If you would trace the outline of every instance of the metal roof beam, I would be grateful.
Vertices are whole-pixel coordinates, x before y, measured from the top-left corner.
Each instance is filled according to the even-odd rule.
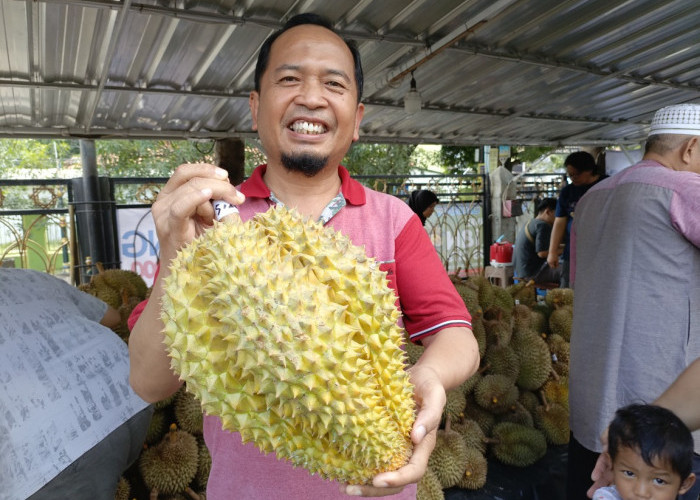
[[[489,6],[467,20],[459,27],[448,34],[433,44],[425,48],[425,54],[420,54],[410,59],[397,67],[392,69],[386,76],[368,84],[368,94],[371,94],[399,80],[442,51],[470,35],[490,18],[496,15],[503,9],[513,2],[513,0],[497,0]]]
[[[537,120],[581,122],[612,124],[626,123],[625,121],[600,118],[579,117],[558,115],[550,115],[531,113],[516,114],[511,112],[489,110],[470,107],[452,106],[445,106],[437,104],[426,104],[422,110],[448,113],[452,113],[509,117],[516,117]],[[188,96],[194,96],[206,98],[224,99],[237,98],[248,99],[250,91],[242,91],[234,93],[218,90],[196,90],[166,89],[104,85],[101,88],[103,92],[121,92],[147,94],[159,94],[183,97]],[[60,90],[73,90],[77,91],[96,90],[94,85],[58,83],[41,83],[0,80],[0,87],[12,87],[19,86]],[[399,109],[403,109],[403,105],[382,101],[369,99],[363,101],[366,106],[372,106]]]
[[[559,60],[547,57],[542,57],[487,47],[477,44],[464,43],[451,49],[474,55],[478,55],[518,63],[523,63],[552,68],[559,68],[599,76],[619,79],[645,86],[659,86],[696,92],[700,91],[700,86],[689,83],[681,83],[638,76],[596,66],[592,64],[582,65],[563,60]]]
[[[124,0],[122,9],[119,11],[108,47],[106,53],[104,60],[104,65],[102,69],[102,73],[90,108],[86,115],[85,124],[85,132],[89,133],[103,90],[109,77],[110,66],[114,56],[117,47],[117,43],[121,35],[123,25],[130,6],[131,0]]]
[[[180,20],[209,24],[251,24],[274,30],[281,28],[284,23],[284,19],[271,19],[252,16],[231,15],[180,8],[173,8],[132,2],[128,2],[128,8],[136,13],[175,17]],[[381,33],[341,29],[338,34],[343,37],[364,40],[386,41],[403,44],[409,44],[417,46],[424,46],[424,42],[411,37],[379,34]],[[119,10],[127,6],[121,2],[110,0],[37,0],[38,3],[51,3],[75,5],[83,7]]]

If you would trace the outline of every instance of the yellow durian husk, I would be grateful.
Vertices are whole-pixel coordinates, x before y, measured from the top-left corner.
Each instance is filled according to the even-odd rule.
[[[407,463],[413,450],[410,435],[416,411],[402,344],[404,332],[397,324],[400,314],[396,306],[396,297],[378,263],[341,233],[303,218],[297,211],[274,207],[243,223],[236,214],[217,223],[180,251],[171,264],[162,303],[165,343],[173,370],[200,401],[206,414],[220,416],[224,429],[239,432],[244,442],[252,442],[260,449],[325,478],[353,484],[367,484],[377,473],[398,469]]]

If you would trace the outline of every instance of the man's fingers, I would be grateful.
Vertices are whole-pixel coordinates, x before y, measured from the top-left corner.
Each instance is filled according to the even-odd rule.
[[[403,487],[389,488],[382,488],[366,485],[343,485],[341,488],[341,492],[347,495],[353,496],[372,497],[379,497],[397,494],[403,490]]]
[[[609,454],[604,452],[599,455],[594,468],[591,474],[591,478],[594,482],[587,492],[588,497],[592,498],[594,492],[599,488],[610,485],[613,481],[612,464]]]
[[[361,496],[374,497],[392,495],[401,491],[406,485],[418,482],[423,476],[427,468],[428,460],[435,445],[437,432],[438,431],[434,430],[424,437],[419,444],[415,445],[412,455],[407,464],[403,467],[395,471],[386,472],[378,474],[373,480],[373,485],[341,485],[341,491],[346,494],[353,496]]]
[[[379,474],[374,478],[373,483],[374,487],[385,485],[389,487],[396,487],[418,482],[423,476],[427,468],[428,460],[435,446],[436,441],[437,431],[433,430],[422,439],[420,443],[415,445],[409,462],[403,467],[397,470]]]
[[[426,391],[421,391],[418,413],[411,434],[412,441],[416,446],[422,441],[424,437],[437,429],[440,423],[446,398],[444,390],[430,390]]]
[[[184,219],[197,215],[201,217],[206,217],[211,221],[214,213],[211,203],[211,199],[222,199],[234,205],[241,204],[245,197],[239,192],[226,180],[197,177],[193,177],[173,191],[158,198],[153,207],[154,213],[166,212],[168,217],[173,217],[177,219]]]
[[[173,174],[160,192],[165,195],[172,193],[192,179],[198,177],[215,179],[227,181],[228,177],[226,170],[211,164],[201,163],[192,163],[190,164],[183,164],[177,167]]]

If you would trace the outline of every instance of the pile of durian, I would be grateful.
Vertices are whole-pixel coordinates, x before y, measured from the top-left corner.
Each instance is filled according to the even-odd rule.
[[[497,460],[510,466],[525,467],[532,465],[545,455],[548,445],[564,445],[569,440],[568,377],[569,345],[573,312],[573,289],[550,289],[543,301],[538,301],[533,283],[519,283],[506,289],[494,285],[482,276],[472,276],[465,280],[455,280],[455,285],[472,316],[473,331],[479,346],[481,364],[478,372],[458,387],[448,392],[441,428],[438,433],[436,446],[430,458],[427,472],[418,485],[418,500],[437,500],[445,498],[443,489],[454,487],[477,490],[486,484],[489,460]],[[409,363],[415,363],[424,348],[408,342]]]
[[[140,458],[121,476],[114,500],[185,500],[205,500],[205,489],[212,461],[203,439],[203,413],[200,404],[183,386],[176,394],[154,405],[154,411]],[[120,312],[121,323],[112,330],[128,343],[129,332],[127,320],[134,307],[149,296],[150,290],[139,274],[128,270],[118,269],[106,269],[98,262],[98,271],[87,284],[79,285],[79,289],[99,298]]]
[[[211,466],[211,458],[203,438],[203,415],[200,404],[183,386],[176,394],[155,404],[155,408],[140,457],[135,462],[121,477],[114,500],[206,500],[206,487]]]
[[[105,269],[101,263],[96,263],[98,273],[93,275],[88,283],[78,285],[79,289],[100,299],[115,309],[119,311],[121,319],[119,326],[113,329],[124,341],[128,342],[129,331],[127,323],[128,318],[135,306],[147,298],[150,294],[150,290],[142,277],[133,271],[122,269]]]

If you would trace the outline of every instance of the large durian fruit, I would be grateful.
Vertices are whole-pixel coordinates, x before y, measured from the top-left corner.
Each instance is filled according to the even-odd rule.
[[[165,343],[172,367],[202,404],[205,413],[220,416],[224,429],[240,432],[242,439],[325,478],[365,485],[377,474],[405,466],[413,450],[409,434],[415,418],[414,392],[407,373],[395,296],[377,262],[339,232],[303,218],[294,210],[274,207],[242,224],[237,215],[219,222],[177,253],[165,283],[162,304]]]

